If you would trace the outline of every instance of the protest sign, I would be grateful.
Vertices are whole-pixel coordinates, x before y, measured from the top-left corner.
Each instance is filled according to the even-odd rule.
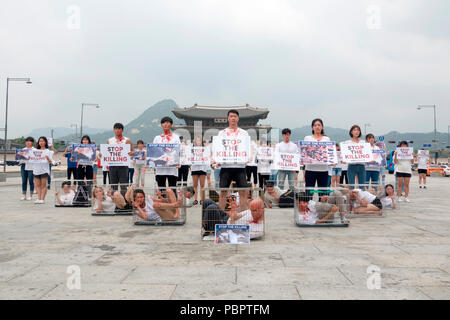
[[[50,153],[48,149],[43,150],[39,149],[31,149],[33,150],[29,151],[29,163],[48,163],[47,156],[49,157],[50,155]]]
[[[27,162],[28,160],[29,155],[30,157],[30,151],[33,149],[22,148],[24,149],[17,149],[16,147],[15,160],[23,162]]]
[[[219,224],[215,224],[215,244],[250,244],[250,225],[241,225]]]
[[[414,152],[412,147],[407,147],[399,148],[401,147],[397,148],[396,147],[397,160],[410,160],[414,158]]]
[[[336,148],[336,142],[302,141],[299,141],[300,157],[303,164],[321,164],[332,165],[338,163],[338,158]]]
[[[208,147],[191,147],[189,151],[190,151],[188,158],[188,161],[193,165],[205,165],[209,166],[210,164],[210,148]]]
[[[92,165],[95,160],[96,156],[97,147],[96,144],[73,144],[72,147],[72,161],[77,162],[78,162],[78,165]]]
[[[259,147],[257,150],[257,159],[260,160],[273,160],[273,148],[271,147]]]
[[[156,165],[154,167],[175,167],[180,165],[180,152],[181,146],[179,143],[175,144],[170,144],[162,143],[160,144],[157,143],[153,144],[147,144],[147,158]]]
[[[428,158],[430,153],[429,154],[429,150],[419,150],[418,153],[418,157],[421,158]]]
[[[141,164],[145,164],[146,162],[146,157],[145,155],[146,151],[144,150],[135,150],[133,156],[130,158],[135,161],[135,163],[139,165]]]
[[[275,152],[275,166],[277,170],[292,171],[297,171],[299,170],[300,162],[300,155],[297,153],[285,153]]]
[[[222,164],[245,163],[249,160],[250,146],[250,138],[247,136],[225,136],[227,137],[219,136],[213,136],[213,154],[215,161]]]
[[[51,138],[47,137],[48,146],[49,148],[53,146],[53,138],[49,137]]]
[[[189,156],[191,152],[190,149],[192,147],[185,145],[181,145],[180,150],[180,164],[183,165],[191,165],[190,161],[189,160]]]
[[[344,142],[340,144],[341,152],[342,162],[350,163],[364,163],[373,161],[372,148],[369,143],[362,143]]]
[[[101,144],[101,146],[102,163],[108,166],[128,166],[129,162],[129,158],[130,146],[129,144]]]

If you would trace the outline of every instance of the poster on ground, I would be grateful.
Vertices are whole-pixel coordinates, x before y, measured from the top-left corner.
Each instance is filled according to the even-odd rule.
[[[228,136],[224,137],[220,136],[213,136],[213,154],[215,162],[222,164],[247,163],[249,159],[250,147],[250,140],[249,136]]]
[[[250,244],[250,225],[241,225],[219,224],[215,224],[215,244]]]
[[[338,159],[336,147],[336,142],[302,141],[299,141],[298,143],[300,151],[300,157],[303,164],[320,164],[333,165],[338,163]]]
[[[153,143],[147,145],[147,158],[156,165],[154,167],[176,167],[180,165],[180,152],[181,144],[177,143],[178,144],[160,143]]]
[[[354,163],[363,163],[372,162],[373,160],[372,148],[370,143],[360,143],[344,142],[340,144],[341,152],[342,162],[345,162],[349,164]]]
[[[129,160],[130,144],[101,144],[100,149],[102,157],[102,163],[108,166],[129,166]]]

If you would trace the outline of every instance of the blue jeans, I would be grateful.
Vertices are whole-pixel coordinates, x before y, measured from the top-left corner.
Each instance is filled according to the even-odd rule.
[[[358,176],[358,183],[361,184],[365,184],[366,180],[366,174],[365,165],[363,164],[349,164],[348,166],[347,175],[349,184],[353,190],[354,186],[353,186],[354,184],[356,188],[359,185],[355,185],[355,181],[356,181],[355,177]]]
[[[21,168],[22,186],[22,194],[25,195],[27,191],[27,182],[29,183],[30,187],[30,194],[32,195],[34,191],[34,180],[33,171],[31,170],[25,170],[25,164],[21,164]]]
[[[369,184],[371,180],[373,185],[374,184],[378,185],[379,183],[379,181],[380,171],[375,171],[367,170],[366,173],[366,184]]]
[[[288,180],[289,190],[294,188],[296,172],[295,171],[279,170],[278,173],[278,185],[283,191],[285,183],[285,179],[287,176]]]
[[[269,180],[274,182],[274,186],[277,186],[277,180],[278,170],[271,170],[271,171],[270,175]]]
[[[218,188],[219,188],[220,176],[220,168],[215,168],[214,171],[214,175],[215,187]]]

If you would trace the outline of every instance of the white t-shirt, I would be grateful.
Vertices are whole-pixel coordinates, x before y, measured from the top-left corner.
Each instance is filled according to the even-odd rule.
[[[271,171],[271,161],[269,160],[258,160],[257,167],[257,173],[264,175],[269,175]]]
[[[106,195],[105,200],[102,201],[102,213],[114,213],[114,211],[116,208],[116,206],[112,199]],[[93,209],[96,211],[98,209],[99,205],[99,200],[97,199],[94,200],[94,205]]]
[[[62,195],[59,195],[59,199],[63,202],[63,205],[72,205],[74,197],[75,197],[75,192],[72,190],[70,190],[69,193],[62,193]]]
[[[425,170],[429,169],[428,168],[428,164],[429,158],[427,157],[419,157],[418,160],[418,169]]]
[[[306,164],[305,167],[306,171],[324,172],[329,171],[328,165],[324,164]],[[329,137],[327,136],[322,136],[322,138],[321,140],[317,140],[314,136],[310,135],[311,136],[306,136],[304,139],[304,141],[323,142],[329,142],[331,141]]]
[[[179,136],[173,133],[167,135],[163,134],[154,137],[153,143],[157,143],[161,144],[165,143],[170,144],[181,144],[181,142]],[[155,175],[167,175],[178,176],[178,168],[176,167],[156,167],[155,170]]]
[[[297,212],[299,216],[299,223],[304,224],[312,225],[316,223],[319,219],[315,208],[316,204],[314,200],[310,200],[306,209],[304,213],[299,212],[297,208]]]
[[[412,174],[411,165],[411,160],[406,159],[404,160],[398,160],[398,164],[395,165],[396,171],[396,172],[401,173],[407,173]]]
[[[230,128],[226,128],[226,129],[221,130],[218,135],[220,137],[225,137],[229,136],[238,137],[238,136],[249,137],[248,132],[240,128],[238,128],[235,130],[231,130]],[[245,168],[246,164],[247,163],[224,163],[220,164],[221,168]]]
[[[154,206],[153,208],[154,203],[153,199],[149,196],[147,196],[145,207],[143,209],[145,212],[147,216],[147,220],[150,221],[162,222],[162,220],[158,213],[155,211]]]
[[[380,199],[380,200],[382,204],[382,208],[393,208],[393,203],[392,198],[384,197]]]
[[[119,139],[118,139],[115,137],[109,138],[107,141],[108,144],[126,144],[126,142],[128,139],[127,137],[123,136]]]
[[[262,235],[264,231],[264,222],[262,221],[258,223],[253,223],[253,217],[251,213],[251,210],[246,210],[242,212],[241,211],[242,217],[234,222],[235,225],[249,225],[250,227],[250,238],[252,238],[257,237]],[[227,224],[231,224],[231,220],[229,218]]]
[[[371,203],[376,199],[376,195],[373,194],[367,191],[363,191],[360,189],[355,189],[355,191],[358,191],[359,196],[361,200],[364,199],[370,204]],[[353,207],[356,208],[361,206],[361,204],[356,202],[354,204],[353,202]]]
[[[39,175],[46,174],[50,175],[50,162],[49,164],[46,160],[45,162],[39,163],[35,163],[31,164],[32,169],[33,171],[33,175]],[[53,152],[47,149],[46,149],[48,152],[48,156],[52,162],[52,156]]]

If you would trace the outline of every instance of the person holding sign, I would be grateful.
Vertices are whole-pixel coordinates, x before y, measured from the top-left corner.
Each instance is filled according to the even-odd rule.
[[[32,167],[28,160],[21,160],[23,161],[19,161],[21,167],[22,187],[22,196],[21,200],[31,200],[34,190],[34,179]],[[25,149],[32,150],[33,150],[34,137],[27,137],[25,141],[25,145],[26,145]],[[28,182],[30,186],[30,193],[29,197],[26,197],[27,190],[27,186]]]
[[[318,188],[326,188],[328,185],[328,164],[305,164],[305,186],[308,188],[314,188],[316,184]],[[304,141],[323,142],[331,142],[330,138],[325,135],[323,121],[320,119],[314,119],[311,124],[312,130],[312,135],[304,137]]]
[[[394,154],[394,163],[396,166],[396,170],[398,185],[397,194],[399,199],[397,200],[400,202],[404,201],[409,203],[410,201],[408,197],[409,195],[409,190],[410,180],[412,175],[411,164],[414,164],[414,153],[409,146],[407,141],[402,141],[399,146],[396,150]],[[402,191],[402,187],[404,183],[405,196],[403,198]]]
[[[232,109],[227,112],[228,128],[225,129],[219,132],[218,136],[218,140],[214,140],[214,143],[222,143],[229,153],[236,156],[238,158],[246,158],[246,161],[233,163],[225,162],[219,163],[221,167],[220,174],[220,180],[219,184],[220,188],[229,188],[232,181],[235,181],[237,188],[248,188],[245,166],[248,159],[250,149],[248,144],[245,145],[245,149],[241,149],[242,146],[237,141],[250,141],[250,137],[246,131],[238,127],[239,117],[239,111]],[[227,191],[226,190],[222,190],[219,197],[219,205],[221,208],[225,208],[225,199]],[[240,190],[239,193],[241,199],[247,199],[246,190]],[[247,210],[248,206],[244,200],[242,210]],[[213,159],[217,159],[217,154],[215,154]],[[215,145],[213,149],[217,149]]]
[[[52,161],[46,136],[43,136],[39,138],[34,151],[34,155],[32,157],[33,161],[32,168],[33,168],[34,182],[37,192],[38,198],[35,202],[35,204],[43,204],[47,193],[47,180],[50,174],[50,164]]]
[[[138,187],[142,187],[143,189],[145,182],[145,177],[146,155],[146,151],[144,148],[145,144],[143,140],[138,140],[137,143],[137,149],[133,157],[133,162],[135,175],[137,175],[135,186]]]
[[[129,165],[122,165],[120,166],[109,166],[109,172],[110,184],[113,185],[113,190],[117,190],[117,184],[127,184],[128,180],[128,173]],[[130,139],[123,136],[123,132],[124,128],[123,124],[119,123],[115,123],[113,128],[115,136],[107,140],[107,144],[130,144],[130,150],[129,155],[134,155],[134,148],[132,143]],[[121,187],[121,192],[124,193],[125,189]]]
[[[194,199],[193,205],[199,204],[197,198],[198,192],[198,185],[200,181],[200,197],[201,199],[200,204],[202,204],[205,199],[204,189],[205,185],[206,176],[209,165],[209,163],[198,161],[200,157],[200,159],[204,159],[205,156],[209,156],[209,149],[205,148],[201,136],[198,136],[194,139],[193,146],[190,150],[189,159],[190,157],[192,163],[191,172],[193,182],[195,201]]]
[[[178,176],[178,170],[180,166],[175,167],[155,167],[155,177],[158,187],[162,188],[166,187],[166,180],[170,188],[171,187],[176,187]],[[159,135],[154,138],[153,143],[162,144],[166,143],[169,144],[181,144],[179,136],[171,132],[173,121],[170,117],[163,117],[161,120],[161,126],[163,130],[163,134]]]
[[[259,187],[262,190],[265,186],[265,181],[269,180],[271,171],[270,167],[273,160],[273,149],[267,146],[267,142],[263,141],[258,149],[257,158],[256,160],[257,164],[257,168]]]
[[[427,175],[428,167],[430,163],[430,158],[429,151],[427,150],[419,150],[418,155],[418,164],[419,184],[419,188],[422,189],[426,189],[426,179]]]
[[[356,176],[358,179],[358,184],[365,184],[366,178],[365,161],[354,161],[348,164],[347,175],[348,181],[352,188],[357,187],[356,183]],[[353,125],[349,132],[351,139],[344,143],[349,144],[354,148],[362,148],[362,144],[360,138],[362,134],[361,129],[358,125]],[[341,155],[344,150],[341,144]],[[347,162],[343,160],[343,164],[346,164]]]
[[[275,150],[275,154],[299,154],[299,150],[297,145],[290,141],[291,131],[288,127],[282,130],[282,141],[276,145]],[[297,167],[292,170],[278,170],[278,176],[277,174],[278,182],[278,186],[284,190],[285,180],[287,176],[289,188],[293,190],[296,176],[296,171],[299,167],[299,163],[297,163]]]
[[[95,152],[93,153],[92,149],[88,147],[84,148],[80,146],[81,147],[77,147],[77,151],[78,155],[77,154],[78,162],[76,179],[84,181],[86,178],[88,185],[92,185],[93,175],[93,163],[91,160],[93,157],[95,160]],[[91,141],[90,136],[86,135],[81,138],[81,145],[91,145]],[[71,150],[73,152],[76,150]]]
[[[380,172],[381,156],[380,149],[379,147],[375,145],[375,138],[373,134],[370,133],[366,135],[366,141],[371,145],[373,153],[374,159],[374,160],[370,162],[365,164],[366,176],[366,180],[365,182],[368,186],[371,181],[373,184],[378,185],[379,183]]]

